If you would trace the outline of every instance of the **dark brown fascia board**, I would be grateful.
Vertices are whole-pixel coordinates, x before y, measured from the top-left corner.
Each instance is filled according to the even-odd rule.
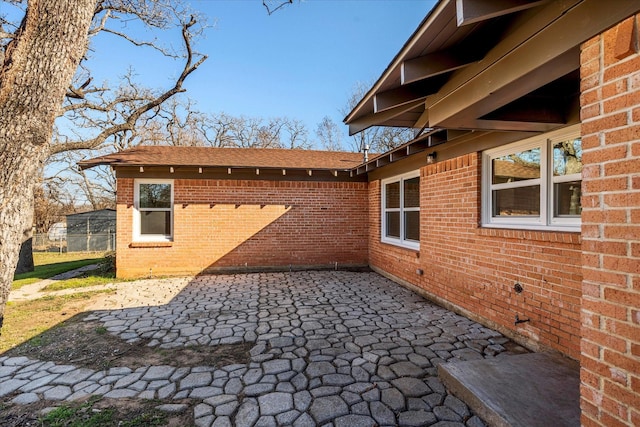
[[[479,152],[507,144],[512,142],[519,141],[530,136],[530,133],[516,132],[495,132],[475,131],[473,132],[468,132],[445,145],[437,148],[437,157],[436,161],[440,163],[451,159],[455,159],[463,155],[475,152]],[[366,176],[370,182],[409,172],[418,170],[427,165],[426,156],[427,151],[415,155],[406,157],[398,161],[384,167],[371,170]]]
[[[580,54],[578,45],[560,46],[563,38],[558,34],[559,40],[552,49],[545,44],[528,44],[520,55],[509,55],[486,69],[470,81],[436,103],[429,106],[430,126],[455,127],[468,127],[471,122],[496,110],[579,68]]]
[[[400,69],[402,84],[410,84],[414,78],[405,78],[405,73],[402,69],[407,61],[408,65],[412,59],[406,58],[419,41],[426,37],[430,38],[435,35],[429,36],[428,32],[435,32],[434,28],[443,28],[449,21],[448,15],[445,11],[452,8],[457,11],[456,0],[439,0],[430,11],[405,44],[392,60],[378,79],[347,116],[342,121],[348,125],[360,118],[368,116],[369,112],[361,111],[367,103],[371,102],[382,86],[396,71]],[[444,66],[444,70],[431,69],[425,77],[433,76],[458,69],[473,62],[475,58],[467,58],[461,57],[454,62]],[[549,0],[533,1],[525,2],[525,0],[507,0],[511,3],[516,2],[503,9],[504,14],[511,13],[541,4]],[[455,57],[451,52],[442,52],[433,54],[447,55]],[[494,2],[504,0],[490,0]]]
[[[567,106],[571,104],[566,97],[560,96],[525,96],[480,118],[482,120],[517,121],[523,122],[553,124],[559,126],[565,124],[567,119]],[[495,130],[503,130],[499,128]]]
[[[424,93],[407,87],[400,87],[386,91],[378,93],[374,95],[374,114],[378,114],[382,112],[390,110],[397,107],[403,107],[410,103],[417,101],[424,101],[428,95],[437,92],[437,87],[428,93]]]
[[[473,96],[470,92],[484,85],[485,79],[469,83],[468,87],[455,95],[459,102],[453,107],[456,111],[444,111],[444,108],[452,108],[452,98],[445,103],[433,104],[429,109],[430,124],[444,127],[461,128],[474,128],[479,121],[486,118],[510,105],[516,105],[529,94],[551,82],[569,73],[579,69],[580,52],[577,46],[550,61],[536,68],[527,74],[499,87],[495,86],[492,91],[486,93],[485,97],[461,108],[464,102]],[[557,121],[541,120],[538,114],[534,114],[527,119],[523,118],[522,122],[531,122],[532,131],[543,130],[536,128],[536,124],[545,124],[554,123],[558,125],[566,124],[562,117],[555,117]],[[494,130],[527,130],[520,128],[512,128],[508,127],[498,127]],[[447,116],[446,120],[442,119],[443,115]],[[485,126],[478,129],[486,129]],[[513,70],[518,67],[509,68]]]
[[[458,120],[455,115],[479,113],[473,119],[490,113],[488,99],[496,96],[501,89],[511,86],[492,107],[496,109],[510,102],[534,88],[524,88],[523,76],[537,71],[541,74],[540,86],[549,82],[560,73],[552,65],[564,66],[574,69],[579,66],[579,56],[575,53],[580,44],[628,17],[640,11],[640,3],[636,0],[622,0],[610,3],[599,0],[572,0],[568,2],[552,2],[538,11],[532,16],[522,16],[521,25],[505,38],[475,66],[465,68],[447,83],[442,88],[433,104],[429,105],[429,126],[456,127],[471,116]],[[549,66],[545,73],[541,72],[547,63]],[[564,61],[567,55],[573,57]],[[551,77],[543,77],[546,72]],[[503,76],[499,80],[495,76]]]
[[[164,169],[171,173],[171,169],[191,170],[201,171],[210,170],[258,170],[281,171],[285,176],[288,171],[303,171],[307,173],[311,172],[311,176],[315,172],[329,172],[333,174],[349,173],[355,167],[345,168],[316,168],[286,167],[241,166],[227,165],[219,165],[183,164],[176,165],[168,164],[154,164],[127,162],[114,162],[107,161],[103,162],[81,162],[77,163],[84,169],[102,165],[110,165],[113,169],[120,168],[145,168]]]
[[[415,139],[387,152],[382,154],[375,159],[354,168],[357,175],[361,175],[381,167],[391,164],[418,153],[425,152],[433,152],[432,148],[438,145],[443,144],[454,140],[470,133],[472,131],[464,130],[434,129]]]
[[[414,100],[408,103],[388,109],[379,113],[376,113],[361,117],[349,123],[349,134],[350,136],[367,129],[367,128],[378,125],[394,118],[404,113],[424,104],[424,99]]]
[[[430,11],[405,44],[392,60],[380,77],[347,116],[342,121],[349,125],[355,120],[368,115],[367,111],[364,113],[360,111],[365,104],[370,101],[390,75],[399,68],[409,52],[424,36],[434,25],[435,22],[443,20],[448,21],[443,12],[447,7],[455,7],[454,0],[439,0]]]
[[[438,93],[428,98],[428,106],[435,105],[450,94],[474,79],[510,53],[516,50],[534,35],[543,31],[553,21],[581,2],[583,0],[569,0],[562,2],[553,2],[539,10],[527,11],[519,15],[509,24],[510,28],[507,32],[485,55],[481,60],[471,66],[462,68],[448,80]]]
[[[335,175],[337,173],[347,173],[354,168],[311,168],[273,167],[251,166],[223,166],[219,165],[213,166],[183,165],[158,165],[123,163],[124,164],[115,163],[111,164],[113,168],[125,167],[138,168],[146,168],[165,169],[171,174],[171,169],[176,170],[180,169],[185,170],[194,170],[198,171],[201,169],[202,171],[211,170],[233,171],[245,170],[262,171],[280,171],[284,175],[289,172],[298,172],[302,171],[306,173],[321,172],[329,172]]]
[[[446,82],[445,75],[439,75],[426,80],[422,80],[403,86],[374,94],[374,114],[419,101],[424,101],[428,96],[436,93],[442,86]]]
[[[526,121],[508,120],[476,119],[465,122],[465,129],[470,130],[500,132],[530,132],[535,133],[548,132],[563,126],[567,124],[566,120],[560,124],[552,123]]]
[[[406,146],[406,155],[408,156],[424,151],[432,146],[431,143],[431,137],[427,137],[424,139],[417,140],[413,143]]]
[[[89,159],[91,160],[87,160],[81,161],[77,163],[81,170],[84,170],[89,169],[93,167],[105,165],[111,165],[114,163],[112,162],[107,160],[101,161],[93,161],[97,159]]]
[[[406,60],[401,63],[401,85],[405,85],[409,84],[457,70],[480,60],[482,57],[479,50],[474,50],[467,52],[441,51]]]
[[[352,171],[356,168],[348,169],[301,169],[230,167],[210,167],[168,166],[150,166],[138,165],[134,166],[130,165],[113,165],[117,178],[139,178],[168,179],[172,178],[179,179],[229,179],[258,180],[263,179],[277,181],[362,181],[361,177],[356,176]]]
[[[532,0],[456,0],[456,18],[458,27],[475,23],[535,7],[547,2],[549,0],[530,1]]]

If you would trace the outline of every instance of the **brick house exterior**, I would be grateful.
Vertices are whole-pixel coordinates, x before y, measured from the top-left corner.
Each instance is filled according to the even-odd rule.
[[[581,423],[586,426],[640,426],[640,168],[640,3],[632,1],[603,2],[586,0],[535,2],[496,2],[440,0],[345,121],[353,134],[373,125],[410,126],[421,131],[415,140],[356,169],[369,176],[369,264],[375,269],[434,300],[536,348],[555,350],[581,362]],[[384,243],[384,187],[390,178],[420,171],[420,249]],[[540,201],[548,204],[538,223],[515,224],[520,220],[495,209],[500,204],[519,206],[527,218],[529,206],[516,200],[518,195],[535,193],[515,181],[530,179],[522,174],[505,183],[493,171],[521,148],[523,164],[531,159],[528,142],[536,136],[549,143],[548,169],[541,165]],[[565,151],[567,163],[557,170],[558,151],[553,138],[568,139],[581,145],[581,171],[577,178],[559,179],[578,154]],[[572,223],[574,198],[581,189],[580,223]],[[515,323],[515,316],[528,322]]]
[[[583,202],[582,225],[583,277],[581,349],[581,405],[584,425],[616,426],[621,425],[640,425],[640,61],[638,31],[640,16],[634,15],[582,45],[581,60],[582,94],[581,98],[585,168],[583,175]]]
[[[85,167],[108,163],[117,171],[117,245],[116,264],[118,277],[127,278],[150,276],[193,274],[229,271],[279,270],[321,268],[361,268],[367,266],[368,229],[367,224],[367,183],[362,177],[354,178],[344,169],[360,163],[362,156],[356,153],[337,153],[300,150],[261,150],[184,147],[142,147],[122,153],[105,156],[83,163]],[[138,213],[135,186],[147,182],[168,182],[172,189],[172,231],[167,238],[139,235],[134,230]]]
[[[537,349],[552,348],[577,360],[580,353],[581,246],[579,233],[492,229],[478,227],[479,219],[481,162],[478,153],[470,153],[444,162],[420,167],[421,206],[420,251],[415,251],[382,243],[380,238],[379,181],[370,182],[370,236],[369,263],[375,270],[404,282],[442,305],[455,310],[511,336],[518,334],[528,347]],[[514,316],[532,320],[514,327]],[[521,284],[524,290],[520,295],[514,291],[514,283]]]
[[[516,2],[480,2],[476,0],[440,0],[345,121],[353,134],[372,126],[409,126],[419,130],[414,140],[363,163],[354,156],[345,168],[327,164],[318,152],[304,165],[290,156],[284,164],[268,164],[269,173],[256,174],[257,164],[234,164],[244,172],[227,174],[225,163],[210,164],[216,172],[179,171],[167,172],[170,163],[134,163],[119,155],[83,165],[112,164],[118,174],[118,259],[119,275],[167,274],[217,270],[234,267],[297,268],[363,264],[453,310],[496,329],[535,350],[554,350],[580,362],[582,424],[586,426],[640,426],[640,30],[640,2],[629,0],[610,2],[591,0]],[[133,183],[142,175],[165,179],[174,173],[174,241],[149,244],[132,242],[135,205]],[[522,171],[536,164],[539,176]],[[513,163],[507,172],[496,172],[507,162]],[[239,222],[249,230],[237,233]]]
[[[260,180],[207,180],[185,179],[175,180],[175,240],[169,244],[131,243],[133,177],[118,180],[118,242],[117,261],[119,277],[138,277],[147,275],[194,274],[230,270],[325,268],[367,266],[366,203],[366,183],[333,182],[329,183],[285,181],[279,182]]]

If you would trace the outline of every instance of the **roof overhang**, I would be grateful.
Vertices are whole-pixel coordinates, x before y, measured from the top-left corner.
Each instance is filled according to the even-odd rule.
[[[373,86],[344,120],[352,135],[373,126],[411,127],[417,129],[444,129],[494,131],[546,132],[579,120],[580,68],[580,45],[591,38],[626,18],[640,11],[640,3],[636,0],[619,0],[612,2],[597,0],[440,0],[409,39]]]
[[[185,177],[248,178],[265,177],[285,179],[362,180],[355,173],[357,166],[363,161],[363,155],[356,153],[305,150],[233,148],[171,146],[139,146],[131,149],[77,162],[81,170],[98,166],[107,165],[114,169],[119,177],[157,177],[162,176]]]
[[[464,130],[432,129],[424,133],[400,146],[386,152],[354,168],[356,175],[361,175],[395,162],[402,160],[412,155],[425,152],[430,154],[435,161],[436,155],[433,148],[439,145],[454,140],[471,132]]]

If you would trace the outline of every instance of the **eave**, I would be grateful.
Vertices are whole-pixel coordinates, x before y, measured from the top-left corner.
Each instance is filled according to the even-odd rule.
[[[372,87],[345,119],[352,135],[373,126],[401,126],[418,128],[541,133],[556,129],[574,121],[579,112],[578,102],[580,90],[579,59],[581,44],[620,21],[640,11],[640,2],[633,0],[606,2],[599,0],[550,0],[538,1],[516,0],[440,0]]]
[[[410,141],[380,155],[353,169],[356,175],[362,175],[385,166],[402,160],[419,153],[424,153],[427,157],[431,155],[435,161],[435,147],[454,140],[470,133],[470,131],[458,130],[432,129],[427,132]]]

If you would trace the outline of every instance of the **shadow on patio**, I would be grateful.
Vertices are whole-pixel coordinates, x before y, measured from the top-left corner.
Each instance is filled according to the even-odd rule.
[[[33,365],[34,381],[26,377],[13,393],[27,387],[42,398],[68,389],[69,393],[58,400],[97,393],[109,397],[147,398],[174,401],[195,400],[194,415],[196,425],[324,425],[331,422],[336,426],[409,425],[429,425],[439,422],[452,426],[480,426],[484,424],[466,404],[448,392],[438,375],[438,367],[449,362],[489,361],[501,369],[514,354],[527,353],[499,333],[433,304],[375,273],[359,273],[339,271],[303,271],[299,272],[201,276],[192,279],[166,304],[93,311],[84,320],[99,323],[109,333],[127,342],[166,350],[190,348],[212,348],[250,343],[250,362],[216,366],[196,365],[184,360],[168,360],[162,365],[145,366],[135,369],[124,367],[100,371],[82,368],[55,375],[55,364]],[[0,366],[0,381],[15,384],[19,370],[9,368],[27,362],[5,359]],[[541,397],[551,397],[554,390],[535,390]],[[491,383],[504,391],[511,381]],[[172,281],[181,279],[158,281],[158,292]],[[572,425],[557,417],[552,425]],[[524,367],[533,375],[532,364]],[[527,390],[521,381],[516,387]],[[38,388],[30,387],[39,379]]]

